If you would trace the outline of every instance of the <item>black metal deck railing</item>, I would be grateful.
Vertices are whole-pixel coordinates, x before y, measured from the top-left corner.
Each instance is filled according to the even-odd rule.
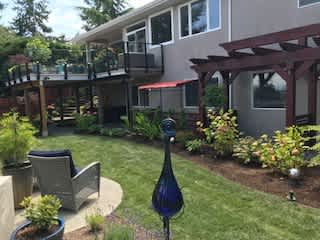
[[[151,71],[164,72],[164,50],[162,45],[155,47],[152,44],[143,42],[126,42],[122,41],[113,44],[111,47],[93,51],[92,58],[89,63],[74,63],[54,64],[28,63],[12,66],[8,68],[7,77],[7,81],[9,86],[28,81],[45,79],[49,80],[52,75],[58,75],[63,76],[64,81],[70,79],[70,75],[80,74],[87,75],[89,80],[97,79],[102,73],[104,78],[110,76],[117,74],[129,74],[133,71],[142,71],[146,73]]]

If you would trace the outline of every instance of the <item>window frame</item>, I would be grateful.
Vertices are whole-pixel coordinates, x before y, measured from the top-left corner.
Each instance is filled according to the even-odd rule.
[[[150,41],[150,49],[159,47],[162,45],[166,45],[173,44],[174,42],[174,14],[173,7],[171,7],[166,9],[151,15],[148,18],[148,36]],[[168,12],[170,12],[171,18],[171,40],[169,41],[158,44],[153,44],[152,37],[152,30],[151,19],[158,16]]]
[[[129,42],[128,40],[128,36],[135,34],[140,31],[144,30],[145,32],[145,39],[146,39],[145,41],[147,42],[147,24],[146,20],[142,20],[142,21],[135,22],[134,24],[131,24],[125,27],[124,30],[125,37],[125,41]],[[145,26],[135,30],[128,32],[127,29],[135,25],[141,24],[139,23],[144,23],[145,25]],[[129,51],[129,49],[127,49],[127,45],[125,45],[126,51]],[[129,52],[132,53],[142,53],[140,52]]]
[[[299,8],[303,8],[310,7],[311,6],[320,4],[320,1],[315,3],[311,3],[303,5],[300,4],[300,0],[297,0],[297,7]]]
[[[265,73],[275,72],[271,70],[265,70],[263,71],[258,71],[250,72],[250,100],[251,110],[257,111],[261,110],[266,111],[286,111],[287,107],[288,106],[286,106],[283,108],[259,108],[254,106],[254,86],[253,82],[254,78],[254,74]],[[285,80],[281,78],[281,75],[280,77],[284,82]],[[286,82],[286,86],[287,88],[287,84]],[[286,105],[286,103],[284,104]]]
[[[210,0],[205,0],[206,2],[207,9],[206,13],[207,17],[207,27],[206,31],[194,34],[192,34],[192,9],[191,7],[192,3],[199,1],[200,0],[193,0],[186,3],[182,4],[178,6],[178,16],[179,40],[185,39],[191,37],[196,36],[207,33],[216,31],[221,30],[222,26],[222,11],[221,0],[219,0],[219,26],[215,28],[210,29]],[[182,36],[181,21],[181,8],[186,7],[184,6],[188,6],[188,25],[189,34],[186,36]]]

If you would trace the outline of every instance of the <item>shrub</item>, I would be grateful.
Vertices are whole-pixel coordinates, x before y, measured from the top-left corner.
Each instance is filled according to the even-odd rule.
[[[241,139],[235,144],[233,151],[233,156],[238,158],[241,162],[245,164],[254,163],[258,163],[260,162],[259,157],[259,152],[261,149],[261,143],[262,145],[261,139],[257,140],[252,137],[247,137],[243,138],[239,138]]]
[[[133,240],[134,238],[134,231],[130,227],[117,225],[113,225],[105,232],[104,236],[104,240]]]
[[[269,136],[263,135],[261,139],[263,143],[261,145],[261,150],[259,153],[261,162],[263,163],[263,167],[267,167],[280,170],[284,174],[288,174],[288,170],[292,168],[299,168],[303,167],[306,163],[304,160],[304,154],[307,147],[305,147],[305,139],[303,136],[303,131],[299,128],[294,126],[287,128],[285,132],[276,131],[272,142],[272,140],[267,137]]]
[[[22,117],[21,118],[17,112],[11,112],[3,115],[0,121],[0,160],[2,160],[4,166],[13,165],[18,165],[26,160],[26,155],[30,150],[37,142],[35,135],[37,132],[36,130],[27,118]]]
[[[32,202],[32,198],[31,197],[25,198],[21,204],[22,207],[25,208],[24,214],[27,219],[31,222],[31,225],[40,231],[44,231],[49,229],[51,226],[58,225],[58,211],[61,207],[61,205],[60,201],[57,197],[48,195],[44,196],[43,196],[36,202]]]
[[[197,139],[195,140],[194,140],[186,142],[185,147],[186,145],[187,150],[190,152],[195,153],[200,151],[202,144],[203,146],[203,141],[198,139]]]
[[[313,131],[315,134],[315,136],[307,138],[307,140],[313,140],[315,141],[315,145],[310,148],[311,150],[315,152],[315,154],[313,158],[311,160],[309,164],[310,167],[319,166],[320,164],[320,129],[320,125],[316,125],[318,126],[309,126],[304,129],[306,131]]]
[[[180,143],[184,145],[186,144],[186,142],[193,140],[196,138],[195,134],[191,131],[178,131],[176,135],[176,142]]]
[[[112,137],[123,137],[127,135],[128,134],[128,130],[121,128],[103,128],[105,129],[101,129],[100,134],[101,132],[101,135]]]
[[[187,129],[188,125],[188,121],[186,113],[183,111],[182,110],[179,114],[179,120],[177,122],[177,128],[182,130]]]
[[[87,224],[89,227],[91,232],[95,233],[100,231],[103,230],[105,222],[105,218],[99,213],[94,213],[90,215],[86,215],[85,219]]]
[[[224,89],[221,87],[213,85],[214,86],[209,86],[206,88],[206,92],[204,97],[204,101],[206,106],[212,106],[219,109],[223,107],[225,105],[226,101],[225,92],[224,94]]]
[[[236,118],[232,109],[225,113],[222,109],[219,113],[215,113],[209,109],[208,115],[209,125],[207,128],[203,128],[204,124],[202,123],[197,123],[199,127],[200,131],[204,133],[206,140],[208,144],[214,143],[214,148],[220,156],[221,155],[226,156],[232,154],[234,145],[238,138],[239,134],[237,128]]]
[[[87,130],[89,132],[87,133],[94,134],[99,134],[101,130],[101,128],[98,124],[94,124],[90,126],[89,126]]]
[[[146,114],[141,113],[137,113],[135,117],[135,124],[134,128],[137,133],[149,139],[149,140],[153,140],[159,137],[160,137],[161,132],[160,127],[160,125],[153,121],[148,118]]]
[[[97,121],[97,117],[94,115],[88,115],[90,114],[85,115],[81,115],[77,114],[75,119],[76,123],[76,127],[77,131],[82,132],[88,132],[89,128],[94,125],[95,125]]]

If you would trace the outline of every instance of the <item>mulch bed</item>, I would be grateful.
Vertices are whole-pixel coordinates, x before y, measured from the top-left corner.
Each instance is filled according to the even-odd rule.
[[[172,146],[172,152],[184,158],[202,166],[213,172],[233,181],[254,189],[279,196],[283,198],[287,198],[288,192],[293,190],[296,195],[298,203],[311,207],[320,208],[320,168],[310,168],[302,170],[303,176],[302,180],[300,180],[299,185],[289,185],[287,177],[268,169],[264,169],[259,166],[251,165],[247,166],[239,163],[234,159],[223,159],[223,160],[212,157],[211,153],[203,154],[191,154],[185,150],[183,146],[176,144]],[[163,146],[162,141],[146,141],[140,138],[134,137],[127,137],[128,140],[143,144],[147,144],[157,148],[162,148]]]
[[[137,240],[159,240],[164,238],[158,235],[160,234],[146,229],[140,226],[135,223],[133,223],[128,220],[124,218],[113,215],[111,216],[106,217],[106,224],[107,226],[111,224],[118,225],[128,226],[134,230],[134,239]],[[97,234],[98,238],[96,239],[96,235],[90,232],[88,227],[83,227],[83,228],[76,230],[76,231],[64,234],[64,240],[101,240],[103,239],[103,231],[102,231]]]

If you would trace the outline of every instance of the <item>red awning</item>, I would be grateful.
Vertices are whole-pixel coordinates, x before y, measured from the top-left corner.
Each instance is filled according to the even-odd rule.
[[[159,82],[151,84],[143,85],[139,87],[139,90],[150,90],[154,89],[169,88],[175,88],[184,85],[193,81],[194,80],[175,80],[177,81],[163,82]]]

